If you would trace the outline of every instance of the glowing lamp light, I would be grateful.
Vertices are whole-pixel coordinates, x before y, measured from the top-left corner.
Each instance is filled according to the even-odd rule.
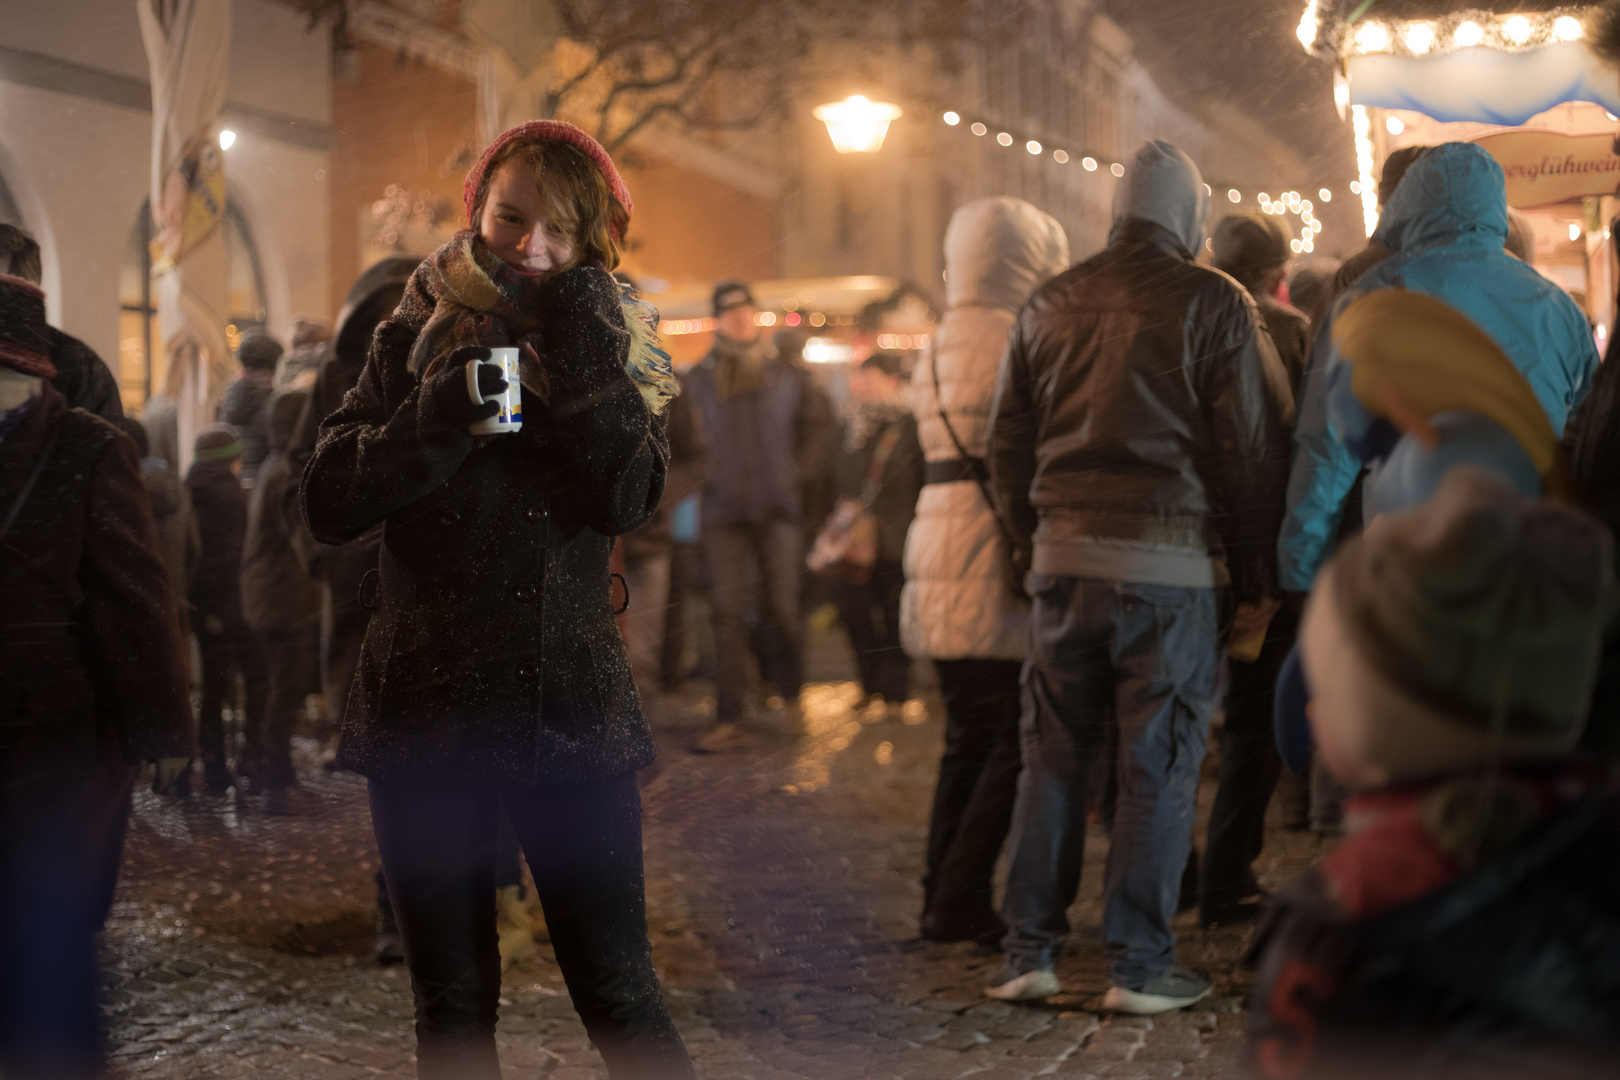
[[[1010,146],[1013,142],[1013,138],[1010,133],[1005,132],[1001,132],[996,135],[996,140],[1001,146],[1006,147]]]
[[[1235,204],[1240,203],[1242,199],[1241,193],[1236,189],[1228,189],[1227,196],[1229,201]]]
[[[1352,194],[1360,194],[1361,186],[1359,181],[1350,181],[1349,188]]]
[[[1096,160],[1090,156],[1082,157],[1081,165],[1086,171],[1094,171],[1098,168],[1098,164]]]
[[[1116,177],[1123,177],[1125,171],[1123,165],[1117,162],[1110,165],[1110,172]]]
[[[764,327],[769,326],[773,326],[777,320],[777,316],[772,312],[766,311],[756,313],[754,320],[756,325]]]
[[[1319,189],[1318,196],[1323,203],[1331,202],[1332,196],[1331,190],[1326,187]]]
[[[1061,149],[1053,150],[1053,157],[1055,161],[1061,164],[1069,162],[1069,156],[1066,151]]]
[[[872,153],[880,150],[891,122],[902,115],[902,110],[895,105],[871,101],[861,95],[853,95],[843,101],[819,106],[813,110],[813,116],[825,124],[838,153]]]
[[[1415,55],[1423,55],[1427,53],[1433,48],[1436,36],[1434,28],[1431,24],[1424,22],[1417,22],[1407,27],[1404,33],[1404,39],[1407,49]]]
[[[1308,199],[1301,199],[1300,206],[1302,213],[1308,216],[1314,209],[1314,204]]]
[[[1311,49],[1317,37],[1319,28],[1318,7],[1318,0],[1310,0],[1296,29],[1296,36],[1307,50]]]
[[[222,129],[219,133],[218,139],[221,150],[229,150],[236,140],[236,133],[230,129]]]
[[[1301,253],[1302,249],[1301,241],[1297,239],[1290,240],[1290,249],[1295,254]]]
[[[1313,219],[1309,224],[1312,233],[1321,233],[1323,226],[1319,219]]]
[[[1397,117],[1391,116],[1386,119],[1386,130],[1392,135],[1401,135],[1405,130],[1405,124]]]
[[[1302,252],[1309,253],[1313,251],[1314,247],[1313,240],[1307,237],[1299,241]]]
[[[946,111],[943,115],[943,122],[950,126],[955,126],[959,124],[961,119],[960,115],[954,111]]]
[[[1456,28],[1452,38],[1459,47],[1470,47],[1477,46],[1484,38],[1484,31],[1478,24],[1472,21],[1465,21]]]
[[[1257,197],[1258,202],[1263,205],[1269,204],[1272,200],[1268,194],[1264,192],[1260,192]]]
[[[1514,44],[1521,45],[1527,42],[1531,35],[1531,26],[1529,20],[1522,15],[1515,15],[1507,20],[1503,25],[1504,35]]]
[[[1042,152],[1042,146],[1037,140],[1028,140],[1025,145],[1026,150],[1032,155],[1039,156]]]
[[[1381,22],[1368,22],[1358,29],[1355,36],[1356,45],[1364,52],[1380,52],[1388,49],[1391,41],[1389,31]]]
[[[976,122],[971,125],[970,129],[975,136],[984,136],[987,132],[987,127],[982,123]]]
[[[1556,19],[1553,25],[1553,34],[1562,41],[1572,41],[1579,40],[1583,35],[1583,27],[1579,20],[1571,16],[1566,15]]]
[[[1580,225],[1572,222],[1568,227],[1568,233],[1570,241],[1578,241],[1582,235],[1582,229]]]

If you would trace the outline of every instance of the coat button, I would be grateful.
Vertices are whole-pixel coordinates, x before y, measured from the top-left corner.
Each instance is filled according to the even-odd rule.
[[[526,583],[519,586],[515,591],[515,596],[518,602],[525,603],[531,602],[535,599],[537,591],[535,586],[531,583]]]
[[[545,520],[546,516],[546,510],[540,507],[530,507],[525,512],[525,518],[531,523],[539,523]]]
[[[439,515],[439,519],[442,525],[449,527],[453,527],[460,523],[462,517],[457,511],[446,509]]]

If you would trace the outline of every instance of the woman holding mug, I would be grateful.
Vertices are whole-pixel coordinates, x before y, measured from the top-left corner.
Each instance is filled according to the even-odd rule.
[[[692,1065],[667,1013],[651,962],[646,923],[637,773],[655,756],[610,603],[611,538],[644,523],[661,500],[668,456],[661,413],[678,386],[655,334],[656,314],[610,277],[632,212],[630,195],[606,151],[577,127],[539,120],[505,132],[468,174],[464,190],[469,226],[417,268],[396,311],[378,327],[361,381],[325,423],[302,483],[305,516],[317,540],[340,544],[384,522],[378,573],[362,587],[362,602],[374,608],[343,729],[338,763],[368,777],[374,826],[415,992],[418,1074],[424,1080],[500,1077],[494,1037],[500,982],[493,875],[498,812],[505,807],[533,871],[555,952],[577,1011],[615,1078],[691,1077]],[[516,348],[522,421],[492,424],[509,389],[493,350]]]

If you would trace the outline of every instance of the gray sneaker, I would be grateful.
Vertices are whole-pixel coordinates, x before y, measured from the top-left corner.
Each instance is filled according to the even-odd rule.
[[[1061,984],[1052,969],[1041,969],[1022,972],[1005,962],[992,977],[983,992],[987,997],[1004,1001],[1030,1001],[1043,1000],[1061,992]]]
[[[1106,992],[1102,1004],[1105,1009],[1137,1015],[1154,1015],[1187,1007],[1200,1001],[1211,993],[1211,983],[1207,977],[1176,964],[1160,975],[1135,988],[1114,985]]]

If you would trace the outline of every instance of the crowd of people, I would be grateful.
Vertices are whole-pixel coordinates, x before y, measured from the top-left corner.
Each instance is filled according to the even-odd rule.
[[[1589,1071],[1620,1035],[1617,736],[1615,376],[1574,302],[1515,253],[1501,168],[1471,144],[1410,148],[1384,163],[1379,230],[1351,260],[1294,268],[1285,233],[1269,215],[1235,212],[1215,224],[1198,166],[1170,142],[1147,142],[1117,184],[1108,246],[1077,264],[1055,219],[1014,197],[979,198],[956,209],[945,235],[946,306],[928,349],[914,356],[874,350],[851,365],[841,403],[806,365],[795,333],[766,334],[748,283],[715,286],[713,348],[679,376],[656,337],[657,314],[616,270],[635,205],[608,152],[571,124],[536,120],[502,134],[467,174],[465,229],[429,258],[384,258],[355,281],[332,328],[298,318],[287,349],[262,329],[244,333],[218,415],[180,454],[175,380],[130,419],[100,358],[46,323],[38,246],[17,229],[0,234],[0,881],[0,1069],[8,1078],[96,1075],[93,934],[107,916],[137,767],[170,799],[232,791],[275,815],[301,812],[291,736],[302,723],[330,766],[366,776],[378,846],[378,961],[407,963],[416,999],[420,1077],[499,1077],[494,1040],[501,968],[524,948],[520,850],[577,1011],[615,1078],[694,1075],[651,964],[636,775],[653,761],[658,697],[704,666],[716,689],[695,753],[745,752],[763,727],[794,733],[809,611],[830,604],[849,640],[866,709],[898,714],[913,695],[914,661],[930,661],[945,708],[944,744],[926,843],[920,936],[1002,950],[984,994],[1015,1003],[1054,997],[1090,823],[1108,830],[1101,933],[1111,976],[1103,1008],[1148,1016],[1203,1001],[1211,980],[1179,963],[1173,918],[1191,905],[1205,927],[1255,922],[1254,1057],[1263,1075],[1441,1061],[1509,1075],[1527,1053]],[[1324,865],[1270,898],[1254,873],[1279,787],[1293,819],[1346,833]],[[1193,838],[1199,779],[1218,718],[1219,779],[1201,855]]]

